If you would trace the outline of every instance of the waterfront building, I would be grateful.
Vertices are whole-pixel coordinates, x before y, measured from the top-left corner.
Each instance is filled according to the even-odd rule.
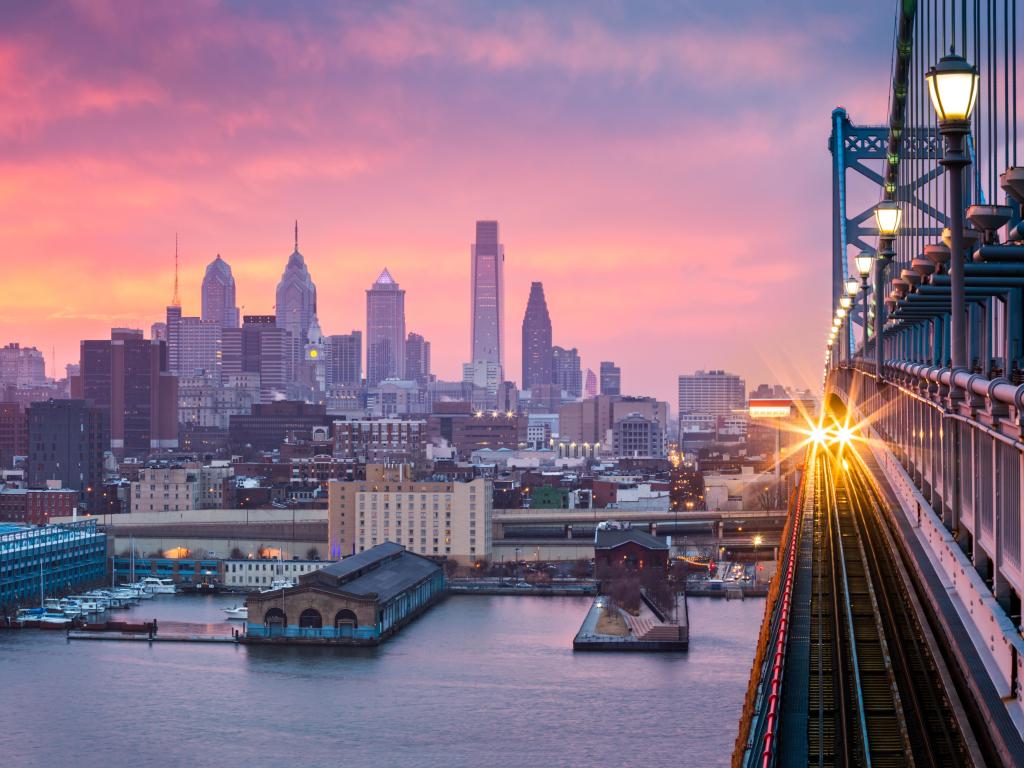
[[[250,594],[247,598],[249,620],[246,625],[245,642],[375,645],[389,637],[440,599],[445,589],[444,574],[439,565],[394,543],[385,543],[300,576],[298,586],[267,592]]]
[[[411,465],[367,464],[366,480],[334,481],[328,484],[328,545],[331,558],[366,550],[384,542],[397,542],[422,555],[453,559],[465,564],[489,560],[491,552],[492,481],[479,478],[468,482],[450,481],[413,481]]]
[[[400,463],[421,466],[426,462],[427,430],[427,421],[421,420],[387,418],[373,420],[335,421],[333,426],[334,442],[333,456],[343,459],[355,459],[363,463]]]
[[[169,512],[196,509],[200,507],[199,479],[200,473],[198,468],[190,467],[159,467],[140,469],[139,479],[131,483],[131,512]]]
[[[13,467],[14,456],[26,456],[28,445],[28,426],[27,413],[16,402],[0,402],[0,469],[7,469]]]
[[[276,290],[276,326],[289,334],[290,343],[287,356],[289,371],[293,375],[299,368],[305,346],[309,341],[309,330],[317,309],[317,300],[316,289],[302,254],[298,251],[298,224],[296,220],[294,250],[291,254]],[[292,384],[290,378],[285,384]]]
[[[600,394],[605,395],[621,395],[621,372],[620,368],[610,361],[602,361],[600,364]]]
[[[360,385],[362,380],[362,331],[354,330],[349,334],[340,334],[328,336],[326,341],[328,362],[327,373],[327,381],[328,387]]]
[[[471,363],[492,363],[503,369],[504,337],[504,285],[503,272],[505,255],[503,245],[499,242],[498,221],[476,221],[476,242],[471,247],[471,321]]]
[[[405,353],[405,315],[404,302],[405,294],[386,267],[380,274],[371,288],[366,291],[367,325],[366,382],[369,387],[389,378],[404,379]]]
[[[326,428],[331,420],[327,415],[325,406],[321,404],[308,404],[303,402],[282,400],[253,406],[251,413],[230,416],[229,421],[230,444],[234,450],[239,451],[247,449],[258,451],[267,451],[278,449],[291,431],[311,435],[316,427]]]
[[[330,564],[330,561],[302,559],[282,560],[257,560],[247,559],[226,559],[218,562],[218,572],[221,584],[230,589],[246,589],[257,590],[269,588],[275,581],[297,581],[300,576],[319,570]]]
[[[552,349],[552,383],[557,385],[572,398],[580,398],[582,394],[582,376],[580,359],[576,348],[566,349],[555,345]]]
[[[44,596],[57,596],[103,582],[106,569],[107,536],[97,530],[96,519],[40,527],[12,524],[0,524],[0,606],[5,614],[12,614],[16,606],[39,606],[41,590]]]
[[[406,355],[405,370],[405,378],[415,382],[421,386],[425,386],[429,381],[431,376],[430,367],[430,342],[426,341],[422,335],[410,332],[406,340],[405,351]]]
[[[236,286],[230,265],[217,254],[216,258],[207,266],[201,288],[201,317],[204,322],[213,323],[223,328],[239,328],[239,310],[236,304]]]
[[[532,282],[522,325],[522,388],[528,390],[537,384],[550,384],[553,380],[552,367],[552,326],[545,298],[542,282]]]
[[[664,570],[668,568],[669,547],[665,541],[637,528],[597,529],[595,536],[595,570],[599,575],[606,570],[619,567],[639,571],[652,568]]]
[[[177,415],[178,379],[168,371],[168,349],[165,343],[143,339],[142,332],[134,329],[114,328],[110,340],[82,340],[81,345],[81,396],[107,411],[109,418],[110,449],[118,456],[144,456],[153,451],[177,448]]]
[[[46,384],[44,355],[35,347],[23,347],[15,342],[0,348],[0,385],[8,385],[16,387],[31,387],[42,386]]]
[[[91,507],[101,489],[103,478],[104,453],[109,449],[108,411],[79,398],[32,403],[27,412],[28,448],[28,480],[31,487],[46,487],[50,481],[56,482],[60,487],[76,491],[85,506]]]
[[[720,370],[704,371],[700,370],[695,373],[678,377],[678,414],[701,413],[722,416],[728,415],[734,410],[743,408],[746,404],[745,383],[739,376]]]

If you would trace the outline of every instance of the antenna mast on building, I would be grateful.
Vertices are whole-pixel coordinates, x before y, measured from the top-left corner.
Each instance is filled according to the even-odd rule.
[[[178,235],[176,232],[175,241],[175,261],[174,288],[171,306],[178,307],[181,306],[179,294],[179,263],[178,240]]]

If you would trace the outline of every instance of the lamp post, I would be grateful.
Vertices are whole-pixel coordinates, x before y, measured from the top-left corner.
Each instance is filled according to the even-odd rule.
[[[861,353],[862,359],[866,359],[869,333],[867,298],[868,290],[868,278],[875,260],[874,255],[869,251],[862,251],[855,259],[856,267],[861,279],[862,302],[863,338]]]
[[[753,540],[754,548],[754,577],[753,584],[756,588],[758,577],[758,548],[763,541],[763,537],[759,534],[754,536]]]
[[[885,270],[894,255],[893,244],[901,224],[902,210],[894,200],[883,200],[874,208],[874,215],[879,234],[878,256],[875,260],[874,288],[875,340],[876,379],[880,381],[883,377],[883,356],[882,329],[884,325],[882,290]]]
[[[925,76],[932,104],[938,118],[939,130],[945,141],[943,159],[939,162],[946,167],[951,177],[949,184],[949,204],[950,230],[951,342],[950,346],[953,370],[964,369],[967,365],[963,238],[964,217],[963,198],[963,170],[972,162],[965,150],[965,137],[970,133],[970,119],[977,96],[979,76],[976,69],[961,56],[955,54],[951,48],[950,54],[942,58]]]
[[[845,296],[840,298],[840,306],[847,310],[848,316],[846,323],[846,333],[844,337],[844,341],[846,346],[846,354],[848,362],[852,361],[851,352],[851,348],[854,340],[853,335],[852,310],[854,298],[859,290],[859,281],[852,277],[846,280],[844,284]]]

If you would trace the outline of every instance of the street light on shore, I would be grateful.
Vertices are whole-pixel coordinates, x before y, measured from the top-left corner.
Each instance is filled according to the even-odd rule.
[[[963,170],[972,162],[965,149],[965,138],[970,132],[970,121],[977,95],[979,75],[976,69],[961,56],[955,54],[951,48],[950,54],[942,58],[925,76],[932,104],[938,118],[939,130],[946,142],[941,163],[950,174],[948,210],[950,229],[951,346],[952,370],[967,368],[966,339],[963,235],[964,221],[963,194]]]
[[[753,540],[754,548],[755,571],[753,584],[756,586],[758,578],[758,548],[763,542],[763,537],[759,534],[754,536]]]

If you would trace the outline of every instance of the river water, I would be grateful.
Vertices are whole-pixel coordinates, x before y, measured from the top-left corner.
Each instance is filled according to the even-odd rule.
[[[591,602],[585,598],[452,596],[377,649],[250,647],[218,644],[67,641],[62,632],[0,631],[0,766],[251,766],[408,766],[448,768],[493,766],[727,766],[764,605],[763,600],[732,601],[690,598],[691,650],[678,654],[573,653],[571,642]],[[120,617],[135,620],[221,621],[221,608],[238,602],[230,596],[158,596]]]

